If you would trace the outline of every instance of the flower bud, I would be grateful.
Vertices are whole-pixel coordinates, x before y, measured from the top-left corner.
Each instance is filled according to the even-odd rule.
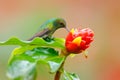
[[[94,33],[90,28],[85,28],[83,29],[72,29],[68,35],[67,35],[65,44],[66,48],[67,51],[71,53],[77,53],[75,54],[80,53],[81,53],[81,52],[86,50],[90,45],[91,42],[93,41]]]

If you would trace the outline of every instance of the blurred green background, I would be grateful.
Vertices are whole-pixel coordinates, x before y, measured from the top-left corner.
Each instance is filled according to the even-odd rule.
[[[81,80],[120,80],[120,50],[119,52],[120,44],[120,1],[118,0],[58,0],[7,0],[0,0],[0,41],[2,41],[6,40],[12,36],[15,36],[20,38],[21,39],[25,40],[29,38],[38,30],[39,26],[47,20],[51,18],[57,17],[61,17],[65,19],[67,21],[67,25],[69,29],[73,28],[73,27],[77,28],[78,27],[82,28],[89,27],[94,30],[95,34],[95,39],[91,46],[88,50],[89,52],[89,56],[86,60],[82,54],[72,58],[69,57],[66,62],[65,67],[67,71],[76,73],[80,76]],[[8,61],[10,55],[12,50],[18,46],[0,46],[0,80],[8,80],[6,76],[7,61]],[[47,66],[41,66],[40,69],[38,80],[52,80],[52,76],[49,75],[48,70],[44,70],[47,68],[43,68]],[[54,36],[57,37],[66,38],[64,37],[68,34],[67,33],[64,29],[60,29],[55,32]]]

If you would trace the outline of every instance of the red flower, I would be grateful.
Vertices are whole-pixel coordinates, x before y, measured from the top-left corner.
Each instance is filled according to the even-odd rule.
[[[80,53],[85,50],[90,46],[90,44],[93,40],[94,33],[91,29],[87,28],[83,29],[72,29],[66,38],[66,40],[65,45],[68,52],[73,53]]]

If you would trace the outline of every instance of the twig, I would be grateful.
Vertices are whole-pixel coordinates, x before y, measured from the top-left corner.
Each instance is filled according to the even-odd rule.
[[[62,73],[61,70],[63,68],[65,61],[61,64],[61,66],[58,71],[57,71],[55,75],[54,80],[60,80],[61,74]]]

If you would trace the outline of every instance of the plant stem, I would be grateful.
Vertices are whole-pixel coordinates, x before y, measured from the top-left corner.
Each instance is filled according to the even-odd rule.
[[[61,50],[61,54],[60,55],[61,57],[65,57],[64,61],[63,62],[58,70],[55,75],[54,80],[60,80],[61,75],[64,64],[66,59],[69,54],[66,50]]]
[[[59,71],[57,71],[55,76],[54,80],[60,80],[61,72]]]
[[[54,80],[60,80],[61,74],[62,73],[61,70],[63,68],[65,61],[61,64],[61,66],[58,71],[57,71],[55,75]]]

